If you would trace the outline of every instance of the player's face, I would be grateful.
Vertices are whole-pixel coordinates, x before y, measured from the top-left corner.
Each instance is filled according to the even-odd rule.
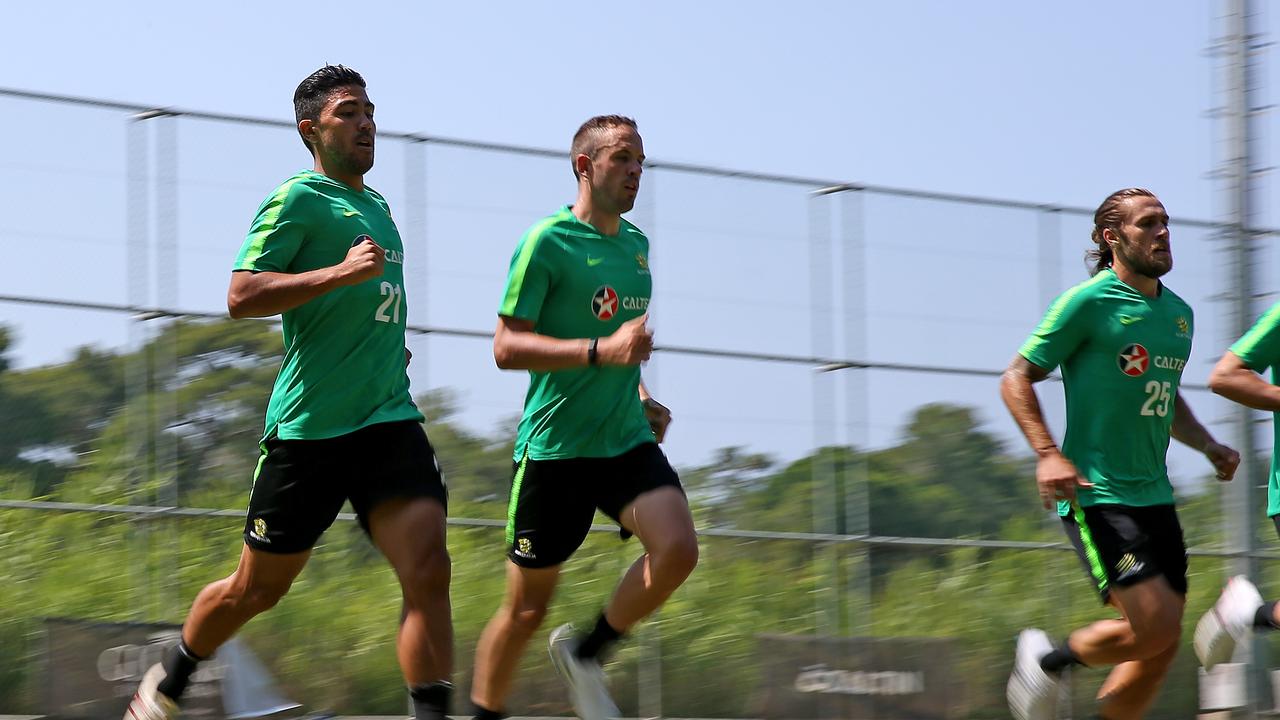
[[[345,173],[362,176],[370,170],[374,161],[374,144],[376,128],[374,120],[374,105],[369,99],[364,88],[357,85],[349,85],[333,90],[313,127],[316,133],[315,150],[322,154],[327,166]]]
[[[592,164],[591,183],[593,200],[597,206],[619,214],[627,212],[633,208],[638,192],[645,159],[642,140],[634,128],[627,126],[610,127],[603,142],[598,148]]]
[[[1139,196],[1126,199],[1127,212],[1126,217],[1120,228],[1114,250],[1116,257],[1131,269],[1141,275],[1152,278],[1158,278],[1168,273],[1173,265],[1170,240],[1169,217],[1163,205],[1153,197]]]

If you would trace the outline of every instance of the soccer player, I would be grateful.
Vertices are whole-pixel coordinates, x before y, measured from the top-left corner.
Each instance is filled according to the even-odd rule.
[[[1280,413],[1280,387],[1266,381],[1258,374],[1271,367],[1273,371],[1273,379],[1280,382],[1280,327],[1280,304],[1276,304],[1241,338],[1223,355],[1211,373],[1209,385],[1214,392],[1240,404],[1256,409]],[[1230,580],[1212,609],[1204,614],[1197,624],[1193,644],[1199,660],[1206,669],[1230,659],[1238,641],[1245,639],[1252,630],[1271,631],[1280,626],[1276,602],[1265,602],[1253,584],[1243,575]],[[1268,487],[1267,513],[1280,535],[1280,454],[1280,424],[1273,415],[1273,429],[1276,434]]]
[[[236,571],[200,591],[183,626],[181,642],[145,674],[124,720],[171,720],[198,662],[208,657],[252,617],[275,606],[304,567],[318,538],[331,525],[345,500],[350,499],[362,527],[396,572],[404,598],[396,651],[419,720],[443,720],[452,688],[452,629],[449,597],[450,563],[445,544],[446,489],[408,388],[402,241],[383,197],[363,182],[374,161],[375,111],[359,73],[341,65],[322,67],[302,81],[293,96],[298,131],[314,158],[314,169],[299,172],[275,189],[260,207],[232,270],[227,303],[232,318],[282,315],[285,356],[271,395],[243,536],[244,546]]]
[[[606,650],[635,623],[657,609],[695,568],[699,550],[688,505],[677,475],[658,446],[670,421],[670,412],[650,397],[640,379],[640,364],[649,358],[654,342],[646,324],[652,284],[648,262],[648,238],[620,215],[633,207],[639,188],[645,151],[634,120],[619,116],[599,116],[584,122],[573,138],[570,157],[578,189],[575,203],[534,224],[520,240],[512,259],[494,340],[494,356],[499,368],[529,370],[530,384],[516,442],[506,535],[508,556],[506,597],[479,640],[471,695],[478,719],[500,718],[523,649],[544,618],[563,563],[583,543],[598,507],[620,525],[622,537],[637,535],[645,551],[623,577],[608,605],[584,634],[564,625],[552,633],[549,646],[553,662],[568,684],[575,709],[582,720],[599,720],[620,715],[607,690],[600,662]]]
[[[1048,720],[1053,717],[1060,675],[1072,665],[1115,665],[1098,693],[1099,715],[1107,720],[1139,719],[1151,702],[1177,651],[1186,591],[1186,551],[1165,463],[1170,436],[1206,455],[1222,481],[1231,480],[1240,459],[1235,451],[1216,442],[1197,420],[1178,391],[1182,372],[1190,353],[1194,323],[1191,308],[1159,280],[1173,268],[1167,212],[1149,190],[1130,188],[1113,193],[1095,210],[1093,236],[1094,276],[1057,297],[1002,377],[1001,396],[1038,457],[1036,476],[1040,497],[1047,510],[1055,500],[1066,531],[1081,556],[1103,600],[1123,615],[1080,628],[1055,647],[1043,630],[1025,629],[1018,638],[1014,670],[1006,688],[1012,714],[1020,720]],[[1067,407],[1065,442],[1060,450],[1046,426],[1033,385],[1061,366]]]

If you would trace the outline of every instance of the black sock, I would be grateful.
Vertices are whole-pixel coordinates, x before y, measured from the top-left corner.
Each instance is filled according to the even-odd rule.
[[[1275,608],[1277,602],[1264,602],[1258,609],[1255,614],[1253,625],[1254,629],[1267,630],[1274,630],[1278,628],[1274,618]]]
[[[197,669],[198,663],[205,659],[197,655],[186,645],[185,641],[181,641],[167,652],[162,663],[166,674],[164,678],[158,683],[157,690],[162,694],[176,702],[179,701],[191,677]]]
[[[1040,659],[1040,666],[1045,672],[1053,674],[1059,673],[1071,665],[1084,665],[1071,649],[1067,641],[1063,641],[1060,646],[1052,650]]]
[[[502,720],[505,716],[500,712],[488,709],[473,702],[474,716],[473,720]]]
[[[408,689],[414,709],[414,720],[444,720],[448,714],[453,687],[452,683],[447,681],[438,681],[427,684],[414,686]]]
[[[608,624],[603,613],[601,613],[593,629],[582,641],[577,650],[576,655],[579,659],[597,659],[601,652],[621,637],[621,633]]]

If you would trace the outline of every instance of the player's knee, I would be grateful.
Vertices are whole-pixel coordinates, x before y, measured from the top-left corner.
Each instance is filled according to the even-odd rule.
[[[440,597],[447,598],[451,580],[451,559],[445,547],[439,547],[425,553],[406,568],[402,569],[400,574],[402,587],[406,598],[414,605],[424,605]]]
[[[659,575],[668,582],[678,584],[686,580],[696,567],[699,560],[699,549],[696,537],[691,534],[687,537],[678,538],[664,546],[658,553],[655,559]]]
[[[531,635],[542,625],[547,613],[547,604],[520,604],[509,608],[508,613],[508,620],[514,631],[522,634]]]

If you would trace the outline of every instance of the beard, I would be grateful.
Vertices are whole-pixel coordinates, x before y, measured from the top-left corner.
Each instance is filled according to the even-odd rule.
[[[1134,250],[1131,242],[1121,233],[1116,232],[1120,239],[1114,249],[1115,256],[1134,272],[1146,277],[1157,279],[1171,271],[1173,264],[1171,250],[1167,256],[1167,260],[1155,258],[1153,254],[1144,257]]]
[[[367,174],[374,164],[374,153],[372,149],[367,157],[355,152],[343,152],[335,150],[326,154],[328,160],[327,165],[348,174],[355,175],[362,175]]]

